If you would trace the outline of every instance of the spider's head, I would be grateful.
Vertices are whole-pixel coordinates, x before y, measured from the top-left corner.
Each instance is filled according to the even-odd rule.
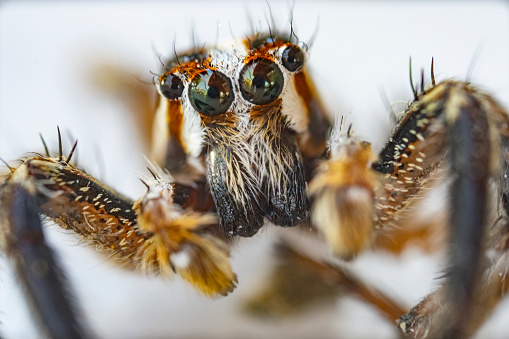
[[[183,56],[179,56],[166,64],[166,71],[159,77],[157,86],[161,97],[155,127],[165,136],[154,143],[159,159],[169,170],[178,172],[189,167],[189,160],[203,158],[207,169],[207,177],[223,229],[231,235],[252,236],[262,226],[264,217],[280,226],[292,226],[308,218],[309,208],[305,190],[306,182],[302,155],[312,157],[322,152],[326,143],[312,131],[313,110],[319,104],[303,70],[306,57],[306,50],[295,43],[275,37],[258,35],[253,38],[235,42],[228,45],[207,50],[196,50]]]

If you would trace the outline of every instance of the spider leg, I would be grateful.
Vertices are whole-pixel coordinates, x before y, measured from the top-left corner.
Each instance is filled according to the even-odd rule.
[[[400,320],[407,332],[425,336],[431,334],[441,337],[463,337],[469,333],[473,319],[480,313],[477,309],[479,291],[484,270],[483,257],[484,242],[490,221],[490,197],[489,182],[500,176],[501,150],[507,158],[509,117],[493,99],[466,83],[451,81],[444,81],[417,94],[415,100],[402,117],[388,141],[371,167],[379,173],[377,184],[368,168],[372,158],[364,159],[359,156],[362,143],[349,134],[339,138],[331,137],[329,158],[310,185],[310,192],[314,197],[313,208],[315,224],[321,229],[337,254],[347,259],[369,245],[373,231],[398,225],[408,208],[417,200],[423,188],[431,186],[436,178],[447,173],[452,178],[449,197],[451,235],[450,246],[450,269],[444,288],[426,299],[409,314],[418,312],[414,319],[434,310],[442,315],[435,318],[432,326],[429,316],[421,328],[411,327],[406,317]],[[359,191],[361,187],[365,193],[354,195],[357,204],[365,206],[362,211],[354,213],[352,192]],[[374,227],[370,227],[366,217],[372,211],[371,204],[375,206]],[[358,167],[354,172],[363,173],[361,180],[347,170],[349,165]],[[347,152],[351,144],[356,144],[356,152]],[[321,179],[323,175],[329,176],[328,181]],[[333,166],[333,161],[339,161],[339,165]],[[335,235],[339,240],[335,240],[331,235]],[[506,183],[507,177],[500,181]]]
[[[107,187],[60,156],[53,157],[40,156],[23,159],[21,165],[9,174],[0,188],[0,219],[5,235],[0,244],[2,248],[14,261],[18,274],[34,304],[37,314],[54,338],[78,338],[82,331],[67,296],[63,275],[56,265],[49,249],[45,244],[38,214],[46,216],[63,228],[74,232],[110,257],[114,257],[125,267],[169,276],[176,272],[207,296],[226,295],[236,287],[236,276],[231,270],[228,245],[213,235],[209,229],[217,226],[216,215],[184,209],[178,202],[184,206],[196,204],[199,211],[201,201],[197,196],[196,188],[174,183],[162,172],[147,184],[148,191],[135,202]]]
[[[468,334],[473,319],[477,317],[478,294],[482,269],[483,247],[489,221],[489,212],[490,194],[488,185],[490,178],[497,175],[500,160],[496,126],[498,122],[507,122],[507,115],[498,108],[492,99],[466,83],[447,81],[418,94],[417,99],[410,107],[381,153],[381,160],[372,166],[383,173],[387,173],[382,192],[378,199],[384,202],[378,209],[378,221],[383,227],[385,222],[395,222],[421,188],[430,184],[435,174],[448,173],[452,179],[449,196],[450,252],[450,267],[444,290],[440,292],[443,316],[436,318],[436,323],[421,330],[419,335],[431,335],[441,337],[463,337]],[[445,170],[438,170],[443,160],[447,160]],[[393,197],[386,199],[391,188]]]
[[[474,334],[477,329],[481,326],[490,315],[495,308],[502,297],[506,294],[509,287],[506,280],[509,267],[509,258],[507,253],[509,249],[509,223],[506,216],[497,222],[493,227],[493,231],[490,240],[491,244],[486,251],[490,254],[482,263],[481,268],[482,272],[480,275],[475,297],[475,305],[472,306],[473,314],[463,330],[464,337]],[[447,286],[443,285],[424,298],[419,304],[412,308],[409,312],[398,319],[397,323],[400,328],[406,335],[410,335],[415,338],[431,337],[438,334],[433,330],[438,326],[441,326],[444,318],[448,316],[444,305],[447,305]]]
[[[421,93],[418,101],[410,106],[396,127],[391,137],[378,156],[376,161],[369,145],[356,137],[344,126],[338,126],[329,139],[328,158],[319,168],[318,173],[309,186],[309,192],[314,199],[312,213],[313,223],[325,233],[325,237],[336,254],[345,259],[351,258],[371,245],[375,231],[396,225],[406,209],[416,198],[421,189],[433,179],[444,157],[446,129],[443,124],[436,122],[442,119],[445,104],[449,90],[446,85],[435,87],[432,94]]]
[[[275,249],[275,261],[276,265],[270,279],[266,281],[261,291],[247,301],[246,307],[251,313],[271,318],[282,317],[299,312],[318,301],[325,302],[335,302],[337,298],[345,294],[352,295],[376,308],[382,316],[391,322],[407,309],[388,295],[367,283],[346,266],[324,259],[319,259],[311,255],[301,248],[291,244],[288,239],[278,243]]]
[[[2,250],[11,260],[16,270],[18,277],[26,292],[38,320],[48,336],[52,338],[84,338],[89,336],[79,318],[76,303],[69,288],[65,275],[52,251],[46,243],[42,229],[37,199],[35,195],[36,190],[34,180],[24,181],[24,173],[16,172],[0,187],[0,225],[2,229],[0,241],[0,246]]]
[[[475,315],[471,316],[464,332],[472,335],[486,320],[500,300],[506,293],[509,287],[506,280],[509,269],[509,202],[507,198],[509,191],[509,167],[505,161],[505,167],[501,174],[501,183],[499,191],[499,216],[491,226],[485,250],[485,256],[481,262],[479,282],[476,290],[474,311]],[[425,298],[408,313],[397,320],[398,325],[405,334],[411,334],[418,338],[426,336],[432,328],[438,325],[444,316],[444,305],[446,301],[447,286],[443,285]]]
[[[432,168],[439,166],[443,159],[447,160],[445,172],[452,178],[449,197],[450,249],[450,267],[445,284],[399,320],[400,326],[404,331],[418,337],[429,335],[439,337],[464,337],[470,334],[482,323],[477,321],[493,307],[486,302],[494,298],[481,298],[486,285],[494,285],[485,278],[487,266],[485,262],[484,253],[490,214],[491,195],[489,188],[490,180],[499,181],[501,157],[500,146],[507,137],[507,125],[509,120],[506,113],[488,96],[466,83],[446,81],[419,94],[418,99],[409,109],[415,106],[424,112],[429,111],[435,113],[426,118],[431,122],[427,133],[421,132],[423,146],[433,148],[435,156],[431,158]],[[402,153],[394,152],[394,160],[386,162],[386,166],[375,164],[375,168],[383,170],[401,165],[398,156]],[[429,136],[434,133],[442,136],[435,142],[429,142]],[[403,121],[396,129],[393,139],[404,129]],[[499,223],[507,219],[503,211],[497,219]],[[422,152],[422,159],[430,159],[430,152]],[[502,177],[501,183],[508,181]],[[422,185],[413,187],[420,189]]]
[[[457,173],[462,173],[457,167],[478,167],[469,171],[477,172],[480,178],[477,182],[473,181],[474,175],[463,173],[462,178],[458,176],[453,184],[453,192],[451,206],[454,206],[453,214],[465,224],[473,228],[472,232],[464,232],[451,248],[451,269],[449,282],[429,295],[409,312],[398,320],[399,327],[407,334],[412,333],[415,338],[431,335],[464,337],[473,334],[483,323],[507,291],[506,279],[509,266],[509,258],[507,254],[509,249],[509,156],[509,137],[507,113],[490,97],[477,93],[478,102],[457,125],[466,127],[467,120],[480,111],[475,107],[480,105],[486,114],[488,127],[481,121],[470,129],[472,135],[478,138],[477,143],[484,141],[484,145],[477,145],[477,152],[485,152],[481,157],[491,157],[491,159],[470,159],[470,165],[464,162],[469,157],[476,157],[473,152],[469,152],[462,159],[451,156],[452,166],[456,168]],[[479,209],[490,200],[490,196],[479,199],[478,183],[487,183],[487,176],[498,185],[498,209],[487,234],[476,225],[465,219],[479,217],[479,213],[486,213]],[[453,230],[452,240],[457,239],[459,230]],[[467,205],[469,201],[474,205],[474,199],[477,211],[470,211],[473,207]],[[442,331],[432,332],[437,327],[442,327]],[[454,188],[454,185],[462,185],[462,188]],[[486,128],[481,136],[481,128]],[[452,324],[446,327],[443,322]],[[481,193],[486,189],[480,188]],[[470,233],[470,240],[466,237]],[[457,197],[462,194],[466,197]],[[478,262],[477,268],[474,259]]]
[[[445,118],[447,125],[449,154],[448,159],[453,179],[449,197],[451,209],[450,222],[451,226],[450,255],[450,262],[451,266],[448,279],[447,297],[447,307],[451,309],[447,321],[443,326],[443,332],[438,332],[443,338],[460,337],[465,336],[470,320],[474,318],[480,274],[483,246],[488,220],[488,210],[489,196],[488,183],[492,169],[490,165],[493,145],[490,140],[490,129],[487,112],[483,110],[481,100],[472,93],[462,92],[458,89],[451,94],[452,99],[460,102],[447,105],[456,105],[447,109]]]

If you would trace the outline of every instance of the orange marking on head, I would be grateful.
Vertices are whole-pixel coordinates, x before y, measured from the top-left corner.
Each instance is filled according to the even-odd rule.
[[[216,70],[210,63],[210,57],[203,60],[194,60],[184,63],[173,68],[169,73],[179,73],[184,75],[189,82],[197,75],[202,73],[208,69],[211,70]]]
[[[268,54],[255,52],[256,53],[251,53],[246,56],[244,60],[244,64],[246,64],[255,59],[266,59],[272,62],[274,62],[274,58],[272,55]]]
[[[182,141],[183,115],[181,111],[181,100],[168,100],[167,123],[168,123],[169,133],[170,137],[174,138],[185,151],[185,146]]]
[[[245,64],[252,60],[258,58],[265,58],[271,61],[274,61],[274,58],[271,52],[280,48],[284,46],[292,45],[291,44],[280,39],[275,39],[275,41],[271,42],[266,41],[259,44],[255,46],[255,42],[259,40],[258,36],[254,36],[254,37],[246,39],[244,42],[246,47],[249,51],[249,52],[244,61]]]
[[[313,97],[317,97],[315,91],[314,86],[308,81],[304,69],[300,72],[295,73],[294,77],[295,87],[299,96],[303,99],[305,103],[307,108],[308,113],[309,115],[311,111],[310,102]]]

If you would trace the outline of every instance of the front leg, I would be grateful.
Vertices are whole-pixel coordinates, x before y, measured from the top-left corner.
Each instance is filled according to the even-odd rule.
[[[0,186],[0,249],[10,258],[22,286],[34,311],[35,316],[46,335],[52,338],[85,338],[90,336],[80,320],[78,309],[72,295],[70,287],[64,272],[60,267],[58,261],[53,252],[46,243],[39,215],[40,211],[36,195],[37,185],[35,178],[29,176],[25,168],[12,173],[7,180]]]
[[[139,200],[134,203],[67,162],[56,162],[50,158],[27,159],[22,166],[27,166],[40,183],[41,213],[53,219],[63,228],[72,230],[129,266],[167,275],[176,270],[185,278],[207,295],[226,294],[235,287],[235,276],[231,270],[229,263],[227,246],[220,240],[212,236],[208,230],[216,224],[216,218],[214,214],[187,211],[173,201],[177,199],[183,203],[195,195],[192,192],[193,188],[171,182],[171,177],[162,172],[147,184],[147,191]],[[202,285],[202,281],[211,281],[211,286]],[[185,260],[189,265],[182,265]],[[205,268],[197,271],[197,267]]]
[[[486,267],[482,268],[485,235],[488,228],[490,195],[488,185],[490,179],[497,178],[499,174],[501,141],[507,140],[509,121],[507,114],[489,97],[465,82],[446,81],[416,94],[416,100],[406,111],[372,168],[379,173],[380,184],[372,186],[376,196],[372,202],[375,208],[373,215],[373,229],[383,230],[394,225],[399,225],[399,220],[422,193],[423,188],[429,187],[437,176],[447,174],[452,178],[449,197],[451,237],[450,244],[450,270],[444,289],[423,301],[420,308],[414,309],[414,320],[424,313],[435,316],[426,316],[427,322],[414,322],[402,317],[402,325],[407,331],[416,329],[414,324],[418,323],[422,325],[415,333],[419,336],[434,335],[440,337],[462,337],[471,333],[473,320],[482,312],[478,311],[480,280]],[[323,219],[322,229],[342,229],[334,232],[343,235],[343,243],[360,243],[358,239],[371,239],[372,235],[365,223],[359,223],[361,213],[355,213],[355,222],[333,224],[327,221],[342,219],[328,217]],[[354,153],[339,159],[342,167],[330,165],[338,158],[332,147],[332,156],[325,165],[337,171],[328,170],[320,173],[311,184],[312,193],[320,192],[316,187],[323,176],[342,178],[345,165],[351,162],[365,172],[364,178],[372,174],[368,168],[369,162],[363,161]],[[362,187],[361,181],[348,179],[335,186],[318,185],[322,191],[332,190],[337,195],[325,200],[320,194],[315,199],[313,210],[318,209],[323,200],[338,204],[328,215],[345,216],[344,206],[339,205],[342,200],[337,198],[344,192]],[[344,150],[351,141],[347,137],[334,147]],[[342,247],[346,253],[356,254],[361,247]],[[370,206],[369,194],[364,194],[365,206]],[[321,221],[315,216],[315,222]]]
[[[232,271],[229,260],[229,250],[227,244],[212,234],[210,229],[218,226],[215,214],[200,212],[202,199],[197,198],[199,185],[193,187],[171,182],[171,178],[162,171],[147,184],[147,192],[134,203],[71,164],[62,157],[37,156],[23,160],[22,164],[8,175],[0,188],[0,224],[2,229],[1,248],[13,261],[18,275],[26,290],[42,326],[52,338],[78,338],[86,336],[74,308],[64,275],[58,266],[51,251],[45,243],[38,214],[48,217],[65,229],[71,230],[109,256],[113,256],[124,266],[168,276],[176,272],[206,295],[211,296],[225,295],[235,288],[236,276]],[[197,206],[198,212],[182,208],[175,200],[188,207]]]

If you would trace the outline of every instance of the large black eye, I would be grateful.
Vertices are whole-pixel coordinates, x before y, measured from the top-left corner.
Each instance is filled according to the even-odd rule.
[[[261,58],[259,59],[254,59],[244,66],[240,73],[239,85],[244,99],[254,104],[259,105],[267,104],[275,100],[280,94],[283,88],[284,79],[282,73],[277,65],[271,61],[266,59]]]
[[[179,77],[173,74],[165,74],[160,77],[160,81],[159,86],[161,94],[166,98],[170,100],[175,100],[180,98],[182,94],[184,87],[183,83]]]
[[[287,69],[292,72],[299,70],[303,66],[305,59],[304,53],[302,51],[298,46],[294,45],[290,45],[283,51],[282,60],[283,66]]]
[[[192,105],[197,111],[204,115],[213,116],[219,115],[226,112],[234,100],[234,95],[232,91],[232,85],[230,79],[225,75],[217,71],[208,70],[204,73],[198,74],[193,78],[189,87],[189,98]]]

